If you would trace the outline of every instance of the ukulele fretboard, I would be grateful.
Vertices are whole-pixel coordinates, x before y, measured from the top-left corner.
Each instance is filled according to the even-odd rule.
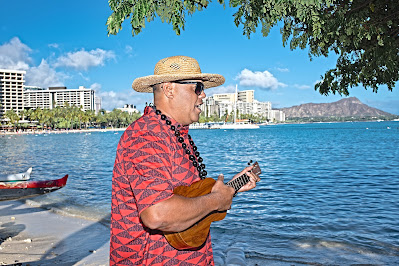
[[[246,174],[244,174],[239,177],[233,180],[226,183],[226,185],[230,186],[234,188],[236,192],[242,187],[250,181],[250,177]]]

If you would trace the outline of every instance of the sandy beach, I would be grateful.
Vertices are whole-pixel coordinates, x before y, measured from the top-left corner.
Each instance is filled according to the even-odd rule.
[[[0,265],[8,265],[12,264],[25,265],[108,265],[109,253],[109,228],[106,222],[110,218],[105,218],[101,221],[91,221],[78,218],[65,216],[55,213],[50,210],[50,206],[43,208],[38,208],[30,206],[21,201],[5,201],[0,203]]]
[[[33,207],[21,201],[5,201],[0,203],[0,265],[91,265],[96,266],[109,265],[109,217],[105,217],[101,220],[96,222],[74,217],[66,216],[51,211],[51,206],[45,206],[42,208]],[[215,265],[261,265],[255,260],[246,260],[243,249],[234,247],[226,247],[225,252],[216,252],[214,255]]]

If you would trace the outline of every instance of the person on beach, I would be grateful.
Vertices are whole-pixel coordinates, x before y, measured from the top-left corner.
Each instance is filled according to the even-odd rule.
[[[210,235],[200,248],[185,250],[178,250],[171,246],[162,232],[179,232],[188,228],[213,211],[224,211],[229,209],[236,191],[231,187],[224,184],[224,178],[221,174],[209,194],[202,196],[190,198],[174,194],[174,189],[179,186],[189,186],[207,176],[204,161],[188,132],[188,125],[199,120],[200,107],[206,95],[204,89],[218,86],[224,83],[224,77],[218,74],[210,74],[202,73],[198,63],[195,59],[185,56],[173,56],[160,60],[155,66],[153,75],[137,78],[131,85],[136,92],[153,93],[154,104],[146,107],[143,116],[131,124],[122,135],[117,148],[112,181],[111,237],[110,242],[110,265],[214,265]],[[253,166],[249,166],[233,177],[233,179],[246,173],[251,180],[237,192],[247,191],[254,188],[259,178],[250,172]]]

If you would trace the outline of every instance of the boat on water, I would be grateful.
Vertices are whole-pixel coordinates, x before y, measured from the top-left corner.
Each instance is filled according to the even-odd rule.
[[[0,182],[3,181],[22,181],[29,180],[33,169],[31,166],[26,172],[22,173],[14,174],[10,174],[5,177],[0,177]]]
[[[225,123],[221,125],[220,124],[220,129],[258,129],[260,128],[259,125],[251,123],[250,122],[249,120],[241,121],[238,122],[237,119],[236,115],[237,103],[238,88],[236,84],[236,92],[234,102],[234,118],[233,123]]]
[[[65,186],[67,182],[68,174],[59,179],[49,180],[29,180],[32,170],[30,167],[27,172],[19,174],[7,175],[6,177],[0,178],[0,201],[15,200],[33,197],[49,193],[57,190]],[[29,176],[25,175],[29,172]]]
[[[220,129],[259,129],[259,125],[248,123],[232,123],[230,124],[224,124],[220,126]]]

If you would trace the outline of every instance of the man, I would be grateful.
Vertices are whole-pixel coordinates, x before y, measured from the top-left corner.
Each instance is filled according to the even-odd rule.
[[[153,75],[135,79],[132,85],[133,89],[139,92],[154,92],[154,106],[145,107],[143,116],[130,125],[123,134],[118,145],[113,174],[112,195],[110,258],[110,265],[213,265],[213,258],[210,235],[203,245],[198,248],[189,250],[178,250],[171,246],[165,238],[162,232],[179,232],[188,228],[213,211],[224,211],[229,209],[235,192],[233,188],[223,183],[223,175],[219,176],[210,193],[203,196],[188,198],[173,193],[174,188],[181,186],[189,186],[194,182],[206,177],[205,164],[188,132],[188,125],[199,120],[200,106],[205,96],[204,89],[221,85],[225,79],[222,75],[201,73],[197,60],[184,56],[175,56],[160,60],[155,67]],[[260,178],[250,173],[251,165],[234,177],[247,173],[251,180],[238,191],[246,191],[255,187]]]

